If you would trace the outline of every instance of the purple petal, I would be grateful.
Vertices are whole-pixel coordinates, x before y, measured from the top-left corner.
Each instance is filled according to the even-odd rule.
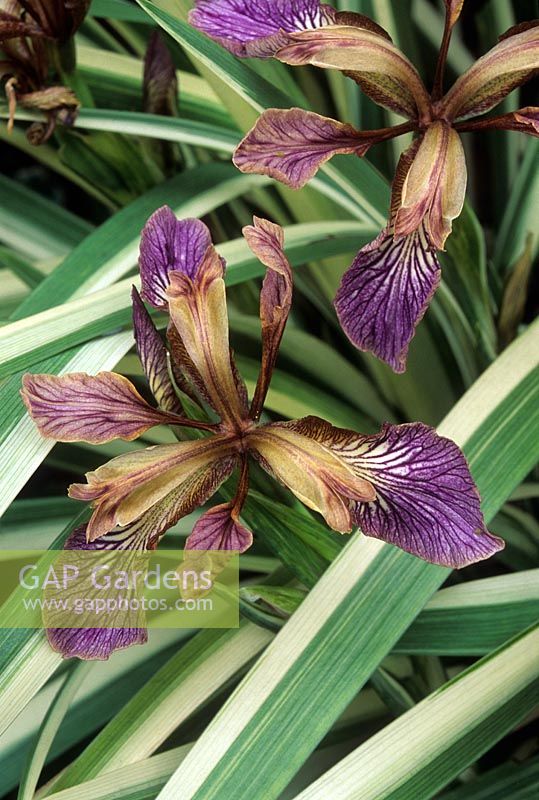
[[[376,488],[377,498],[373,503],[356,503],[355,520],[365,534],[381,539],[429,562],[452,568],[459,568],[489,557],[504,547],[502,540],[487,533],[480,508],[480,498],[463,454],[455,443],[438,435],[433,429],[418,422],[400,426],[385,425],[379,434],[364,438],[356,453],[349,453],[355,465]]]
[[[107,660],[114,651],[138,644],[146,644],[148,637],[147,630],[143,628],[47,628],[47,637],[51,647],[65,658],[77,658],[85,660]]]
[[[168,273],[172,270],[180,271],[192,279],[212,242],[210,232],[204,223],[196,219],[178,220],[170,208],[165,205],[151,216],[142,232],[139,263],[142,287],[142,297],[155,308],[164,309],[168,307],[166,292],[170,282]]]
[[[215,507],[206,512],[196,523],[191,534],[188,538],[185,546],[186,550],[225,550],[243,552],[251,546],[253,537],[251,532],[239,522],[234,512],[232,504],[227,503]]]
[[[66,658],[74,657],[86,660],[107,660],[115,650],[123,649],[136,644],[144,644],[148,637],[146,628],[142,627],[102,628],[63,628],[47,627],[47,637],[52,648]],[[111,549],[118,549],[118,543],[113,540],[105,542],[106,537],[98,542],[88,543],[86,537],[86,525],[81,525],[73,531],[64,546],[64,550],[76,550],[93,551]],[[126,533],[121,539],[123,549],[137,548],[137,537]]]
[[[93,377],[84,373],[72,373],[60,377],[46,374],[26,374],[23,378],[23,387],[21,394],[29,413],[43,436],[65,442],[84,441],[94,444],[102,444],[117,438],[131,441],[153,426],[160,424],[174,424],[180,420],[174,415],[152,408],[139,394],[131,382],[119,374],[104,371]]]
[[[385,231],[373,242],[360,250],[351,267],[344,275],[335,300],[335,306],[342,328],[353,344],[361,350],[369,351],[387,363],[398,373],[405,370],[408,347],[417,325],[423,316],[440,280],[440,267],[436,253],[430,248],[423,226],[410,235],[396,239],[389,233]]]
[[[282,33],[314,29],[321,27],[333,21],[335,13],[333,9],[317,0],[198,0],[195,8],[189,15],[190,23],[221,44],[236,55],[266,57],[273,55],[288,40]]]
[[[242,172],[268,175],[295,189],[302,187],[315,175],[319,167],[334,155],[354,153],[363,157],[372,143],[371,139],[361,139],[361,133],[351,126],[314,113],[294,108],[289,110],[271,109],[263,113],[253,128],[239,145],[234,154],[234,163]]]
[[[133,286],[132,295],[134,335],[138,354],[153,395],[160,407],[164,410],[179,414],[182,413],[182,406],[175,392],[169,373],[167,357],[167,350],[153,322],[142,301],[137,289]]]

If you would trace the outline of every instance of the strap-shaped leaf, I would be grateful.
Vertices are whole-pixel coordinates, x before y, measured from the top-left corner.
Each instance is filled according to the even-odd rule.
[[[473,666],[379,732],[296,797],[296,800],[322,800],[337,796],[342,800],[409,800],[420,797],[427,800],[485,752],[527,714],[535,704],[539,687],[539,625],[530,630]]]
[[[279,794],[330,727],[419,612],[423,605],[447,575],[447,570],[429,565],[374,541],[356,536],[337,558],[198,741],[193,750],[159,796],[159,800],[171,800],[180,794],[186,800],[242,800],[259,795],[271,800]],[[454,437],[464,448],[483,497],[488,521],[537,459],[539,444],[539,372],[537,367],[539,323],[535,324],[494,363],[457,405],[439,428],[442,434]]]

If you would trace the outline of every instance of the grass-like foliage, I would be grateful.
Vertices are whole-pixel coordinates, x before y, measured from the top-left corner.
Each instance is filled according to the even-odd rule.
[[[539,350],[537,299],[539,124],[532,78],[538,68],[535,0],[336,0],[336,9],[297,21],[290,9],[318,7],[316,0],[200,0],[193,16],[191,0],[99,0],[70,2],[0,2],[0,150],[0,551],[60,549],[78,536],[84,547],[114,547],[116,522],[155,545],[193,552],[203,542],[240,551],[239,628],[151,630],[105,660],[61,657],[116,650],[68,647],[45,630],[18,627],[19,588],[0,605],[0,798],[94,800],[517,800],[539,795],[539,753],[536,734],[539,663]],[[201,453],[216,441],[210,477],[201,463],[175,514],[174,496],[161,494],[162,507],[110,490],[106,463],[132,479],[133,464],[154,468],[154,453]],[[206,245],[191,262],[161,268],[184,234]],[[503,74],[485,60],[473,66],[506,31]],[[105,374],[106,404],[91,395],[97,385],[82,375]],[[66,494],[73,482],[75,496],[93,500],[94,512]],[[405,482],[419,465],[428,471],[414,484]],[[251,22],[227,13],[248,8]],[[397,458],[393,473],[377,462]],[[399,271],[405,250],[409,281]],[[227,331],[237,371],[228,357]]]

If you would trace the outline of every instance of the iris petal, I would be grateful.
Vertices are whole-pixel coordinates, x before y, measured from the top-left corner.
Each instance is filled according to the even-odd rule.
[[[358,444],[357,453],[349,453],[357,468],[375,486],[377,497],[373,503],[356,503],[355,520],[365,534],[381,539],[427,561],[453,568],[460,568],[489,557],[504,547],[504,542],[486,531],[480,507],[480,498],[463,454],[455,443],[438,435],[431,427],[418,423],[397,426],[385,425],[379,434],[363,438]]]
[[[242,553],[251,546],[253,538],[251,531],[241,524],[234,510],[234,504],[226,503],[212,508],[199,518],[186,542],[185,549],[200,550],[228,550]]]
[[[361,132],[349,125],[297,108],[287,110],[271,109],[262,114],[253,128],[239,145],[234,154],[234,163],[242,172],[268,175],[295,189],[302,187],[315,175],[319,167],[335,155],[354,153],[363,157],[374,140],[362,136]]]
[[[43,436],[66,442],[85,441],[94,444],[101,444],[119,438],[130,441],[136,438],[149,428],[159,424],[182,424],[182,418],[151,407],[140,395],[130,381],[117,373],[103,372],[95,376],[79,373],[73,373],[59,377],[45,374],[26,374],[23,379],[22,397],[30,414]]]
[[[424,226],[405,237],[397,238],[385,231],[373,242],[360,250],[352,265],[344,275],[335,300],[335,306],[342,328],[353,344],[361,350],[369,351],[387,363],[397,372],[405,371],[408,347],[417,325],[423,316],[440,280],[440,267],[437,256],[428,241]]]
[[[133,287],[132,293],[134,334],[138,353],[144,372],[148,380],[151,391],[158,404],[162,409],[176,413],[182,413],[182,406],[176,394],[170,377],[167,356],[167,350],[135,287]]]
[[[165,206],[153,213],[142,232],[139,263],[143,298],[155,308],[167,310],[167,301],[166,291],[170,282],[168,273],[172,270],[177,270],[190,277],[194,276],[211,242],[210,232],[204,223],[196,219],[178,219],[169,207]]]
[[[281,45],[287,41],[286,33],[317,28],[332,22],[335,13],[333,9],[317,0],[198,0],[195,8],[190,14],[189,19],[190,23],[220,43],[237,56],[271,57]]]

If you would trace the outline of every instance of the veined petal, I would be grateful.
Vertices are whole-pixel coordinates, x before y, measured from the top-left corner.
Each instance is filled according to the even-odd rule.
[[[465,199],[467,174],[464,150],[458,133],[445,123],[436,122],[429,126],[423,137],[402,185],[399,205],[394,222],[394,232],[396,236],[406,236],[414,232],[423,222],[430,241],[436,249],[443,249],[447,238],[452,231],[452,220],[460,215]]]
[[[181,413],[182,409],[181,404],[175,392],[169,373],[167,350],[153,322],[142,301],[137,289],[132,287],[133,323],[137,351],[151,390],[159,406],[166,411],[177,413]]]
[[[289,489],[308,507],[322,514],[329,526],[338,531],[347,532],[352,529],[351,502],[359,499],[373,500],[376,494],[370,482],[355,473],[354,467],[343,460],[338,450],[333,448],[327,436],[325,441],[317,441],[316,430],[319,425],[327,426],[338,434],[338,429],[334,429],[322,420],[307,418],[299,429],[297,423],[275,423],[261,427],[247,434],[247,445],[254,456],[269,473]]]
[[[375,486],[377,496],[376,501],[356,504],[355,518],[364,533],[395,545],[408,552],[430,562],[448,567],[459,568],[489,557],[504,547],[503,541],[486,530],[480,508],[480,498],[463,454],[455,443],[438,435],[433,429],[419,423],[397,426],[385,425],[379,434],[365,437],[349,450],[347,455],[361,474]]]
[[[279,60],[292,65],[312,65],[324,68],[341,70],[355,79],[362,85],[365,81],[365,90],[376,102],[388,106],[410,118],[428,116],[430,112],[430,98],[416,69],[402,52],[386,38],[370,30],[344,25],[337,25],[306,32],[290,34],[292,42],[279,50],[275,55]]]
[[[182,484],[191,480],[213,464],[235,457],[237,448],[229,436],[213,436],[206,439],[153,447],[118,456],[96,470],[86,474],[87,484],[72,484],[69,491],[70,497],[92,503],[95,510],[88,526],[88,538],[92,541],[112,531],[117,525],[125,526],[140,518],[147,511],[177,488],[181,494]]]
[[[273,109],[265,111],[235,151],[233,162],[242,172],[268,175],[295,189],[302,187],[314,176],[321,165],[337,154],[355,154],[363,157],[375,140],[364,136],[351,125],[338,122],[329,118],[297,108],[287,110]]]
[[[193,276],[179,271],[169,272],[170,285],[167,291],[170,315],[186,350],[203,382],[214,409],[224,422],[239,423],[247,414],[244,395],[238,388],[238,377],[232,362],[228,334],[228,319],[222,259],[211,246]]]
[[[266,220],[254,217],[254,225],[243,228],[243,234],[250,248],[255,255],[267,268],[260,296],[260,316],[262,328],[262,352],[261,367],[250,413],[252,419],[258,419],[262,410],[291,306],[293,283],[290,264],[284,252],[284,233],[281,227]]]
[[[251,546],[253,538],[251,531],[241,524],[232,503],[225,503],[212,508],[199,518],[185,544],[185,550],[202,550],[206,551],[217,550],[235,551],[241,553],[245,551]]]
[[[136,644],[145,644],[148,638],[147,629],[143,627],[69,628],[49,627],[55,623],[60,624],[58,617],[54,620],[53,615],[44,612],[44,620],[48,641],[53,649],[65,658],[78,658],[84,660],[107,660],[114,651],[126,648]],[[101,550],[100,542],[88,543],[86,535],[86,525],[81,525],[72,532],[64,546],[64,550]],[[134,541],[131,546],[125,548],[136,550],[140,549]],[[120,618],[125,622],[125,615],[123,611]],[[115,549],[110,542],[108,549]],[[92,621],[95,626],[95,613]],[[62,593],[64,600],[66,592]]]
[[[190,12],[189,19],[190,23],[221,44],[234,54],[241,57],[249,56],[266,57],[272,56],[281,45],[287,41],[286,33],[316,28],[332,23],[336,11],[317,0],[197,0],[195,9]]]
[[[442,102],[442,113],[449,119],[453,120],[485,112],[497,105],[510,92],[532,77],[539,68],[539,27],[537,23],[532,27],[521,29],[504,39],[481,58],[465,73],[455,83]]]
[[[182,272],[189,277],[193,277],[212,242],[210,232],[204,223],[197,219],[187,219],[179,220],[168,206],[164,206],[155,212],[147,222],[142,232],[139,263],[143,298],[154,307],[160,309],[167,309],[167,290],[170,282],[168,273],[173,270]]]
[[[335,306],[342,328],[353,344],[361,350],[369,351],[387,363],[397,372],[405,371],[408,348],[417,326],[424,314],[440,280],[440,267],[437,256],[428,241],[424,227],[422,226],[407,237],[395,238],[392,233],[385,231],[373,242],[360,250],[352,265],[344,275],[335,299]]]
[[[23,387],[21,394],[29,413],[43,436],[66,442],[84,441],[94,444],[102,444],[117,438],[131,441],[153,426],[161,424],[181,424],[185,422],[181,417],[152,408],[140,395],[130,381],[117,373],[103,372],[94,377],[80,372],[57,377],[45,374],[26,374],[23,378]]]

